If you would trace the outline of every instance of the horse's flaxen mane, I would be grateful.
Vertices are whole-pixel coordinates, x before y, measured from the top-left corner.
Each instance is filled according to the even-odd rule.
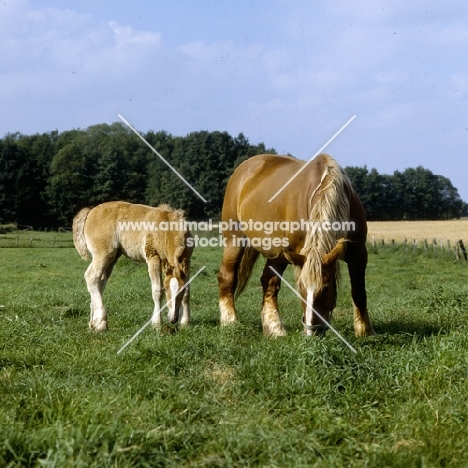
[[[343,229],[343,222],[349,221],[350,202],[348,197],[350,192],[351,183],[344,171],[335,160],[328,155],[324,155],[326,159],[322,176],[319,184],[312,194],[309,204],[313,204],[313,197],[318,198],[311,208],[309,220],[312,226],[322,226],[322,223],[327,221],[331,224],[338,221]],[[320,228],[308,230],[301,253],[307,258],[299,275],[298,280],[305,288],[309,287],[315,290],[322,289],[322,255],[329,253],[335,246],[338,239],[346,238],[347,232],[341,229],[337,230],[333,229],[325,230]],[[339,263],[335,262],[335,278],[339,279]]]

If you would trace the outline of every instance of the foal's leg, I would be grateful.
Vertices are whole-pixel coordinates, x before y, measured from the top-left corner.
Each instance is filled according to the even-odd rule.
[[[261,282],[263,289],[263,301],[261,314],[262,318],[263,331],[265,335],[273,337],[285,336],[286,332],[279,316],[277,296],[281,285],[281,279],[274,273],[270,267],[271,266],[281,275],[282,275],[288,264],[277,263],[271,260],[268,260],[263,271]]]
[[[376,334],[370,320],[367,308],[367,298],[365,284],[365,273],[367,262],[367,251],[364,251],[361,256],[348,261],[348,267],[351,283],[351,293],[354,306],[354,324],[355,336],[360,337],[367,336]]]
[[[85,273],[85,279],[87,284],[87,288],[91,297],[91,315],[89,324],[89,328],[98,331],[103,331],[107,329],[107,312],[103,303],[102,294],[106,282],[108,277],[107,272],[108,267],[113,263],[115,257],[103,256],[95,256]]]
[[[112,273],[114,267],[121,255],[120,253],[117,253],[114,258],[110,263],[105,271],[101,277],[101,282],[100,287],[101,297],[103,294],[108,280]]]
[[[161,312],[161,300],[163,289],[161,266],[161,261],[159,257],[155,256],[147,259],[148,270],[151,281],[152,296],[154,303],[154,308],[152,317],[151,321],[154,328],[159,329],[162,323]]]
[[[180,326],[184,327],[189,325],[190,317],[190,285],[189,285],[185,287],[185,288],[181,306],[182,308],[182,314],[179,320]],[[189,276],[187,276],[186,280],[188,283],[189,279]]]
[[[219,272],[217,276],[219,285],[219,292],[220,296],[219,300],[220,316],[220,322],[222,326],[237,321],[234,299],[234,294],[237,286],[238,278],[238,270],[245,248],[236,246],[231,238],[226,241],[227,246],[224,249],[222,263]]]

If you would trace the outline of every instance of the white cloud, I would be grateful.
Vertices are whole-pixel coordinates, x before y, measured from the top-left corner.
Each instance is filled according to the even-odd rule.
[[[127,53],[139,48],[150,49],[158,48],[161,44],[161,32],[136,31],[129,26],[125,26],[119,25],[115,20],[108,23],[110,28],[114,33],[115,37],[114,38],[117,49]]]
[[[0,26],[11,25],[0,32],[0,52],[2,56],[0,67],[0,79],[3,84],[1,94],[6,99],[23,94],[29,91],[41,92],[51,96],[61,96],[77,86],[103,86],[106,80],[113,81],[126,77],[129,73],[146,66],[146,62],[161,45],[161,33],[135,30],[129,26],[120,25],[115,20],[105,24],[96,23],[90,16],[71,11],[48,8],[41,10],[35,9],[25,0],[7,1],[4,6],[0,6]]]
[[[123,1],[106,8],[99,2],[70,2],[66,5],[87,5],[87,14],[65,9],[35,7],[46,0],[2,0],[0,8],[0,96],[2,103],[0,131],[46,131],[113,121],[120,112],[140,129],[164,129],[178,135],[201,129],[227,130],[234,134],[242,131],[253,142],[262,141],[280,151],[309,156],[351,116],[359,116],[330,150],[347,151],[351,140],[357,155],[354,164],[375,165],[363,155],[376,155],[383,148],[393,164],[406,148],[430,154],[440,147],[450,149],[458,143],[447,138],[452,129],[467,127],[468,68],[465,58],[468,41],[468,5],[461,2],[455,8],[439,2],[397,0],[355,1],[342,0],[257,3],[217,3],[213,9],[206,2],[192,3],[187,17],[187,6],[165,0],[137,0],[126,8]]]

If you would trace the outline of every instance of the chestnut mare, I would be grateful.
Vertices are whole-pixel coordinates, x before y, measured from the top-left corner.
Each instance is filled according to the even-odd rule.
[[[168,205],[162,205],[156,208],[147,206],[117,201],[100,204],[94,208],[83,208],[73,219],[73,233],[74,245],[83,259],[88,259],[88,251],[92,256],[92,261],[84,275],[91,298],[91,316],[89,324],[90,329],[101,331],[107,329],[107,313],[102,297],[107,282],[117,261],[122,254],[131,259],[147,263],[151,283],[154,306],[152,323],[155,328],[161,327],[161,298],[164,286],[168,308],[168,320],[175,324],[179,319],[179,309],[182,304],[183,311],[179,325],[188,325],[190,316],[189,305],[190,294],[188,286],[178,294],[176,293],[189,281],[190,259],[193,249],[187,246],[187,240],[191,235],[186,226],[182,210],[174,210]],[[161,269],[165,275],[164,284],[161,275]]]
[[[280,287],[281,280],[270,267],[281,276],[289,263],[295,266],[296,285],[307,306],[303,304],[303,323],[307,334],[323,334],[328,327],[313,310],[329,323],[337,298],[338,258],[343,259],[347,264],[351,282],[351,292],[354,305],[354,329],[357,337],[375,334],[368,315],[365,282],[367,259],[366,239],[367,227],[364,209],[346,174],[336,161],[327,154],[320,154],[304,168],[305,169],[270,202],[273,195],[297,173],[306,163],[291,157],[265,154],[253,157],[243,162],[234,172],[227,185],[222,212],[222,224],[229,227],[224,231],[225,245],[222,262],[218,276],[220,299],[221,325],[237,321],[234,297],[239,295],[245,287],[260,253],[267,259],[261,279],[263,289],[262,322],[264,334],[275,337],[287,334],[279,316],[277,297]],[[258,226],[268,226],[268,232],[262,231]],[[307,225],[316,227],[308,229]]]

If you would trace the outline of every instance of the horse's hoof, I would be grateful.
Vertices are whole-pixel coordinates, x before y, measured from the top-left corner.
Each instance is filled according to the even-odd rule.
[[[270,327],[264,327],[263,331],[265,336],[273,338],[287,336],[287,333],[283,326],[276,325],[278,326]]]
[[[220,325],[223,327],[228,326],[237,322],[237,318],[235,317],[229,317],[231,318],[224,319],[220,321]]]
[[[377,334],[373,328],[369,329],[371,330],[366,330],[365,327],[355,327],[355,336],[358,338],[363,338],[371,336],[376,336]]]
[[[94,331],[98,332],[105,331],[108,329],[107,320],[102,320],[97,323],[97,324],[94,322],[90,322],[89,324],[89,328]]]

